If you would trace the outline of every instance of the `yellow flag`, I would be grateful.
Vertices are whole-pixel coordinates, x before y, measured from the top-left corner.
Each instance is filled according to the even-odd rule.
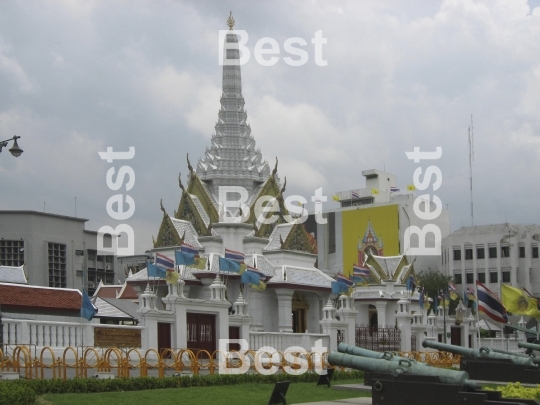
[[[513,314],[526,315],[536,318],[540,318],[540,312],[538,308],[538,300],[529,296],[526,292],[520,289],[502,284],[501,287],[502,302],[506,309]]]
[[[333,195],[332,199],[335,201],[339,201],[339,196],[335,195]]]
[[[415,191],[416,189],[416,187],[412,184],[408,185],[407,186],[407,191]]]
[[[170,284],[178,284],[178,280],[179,276],[178,272],[175,270],[167,270],[166,275],[166,282]]]
[[[195,257],[195,263],[189,266],[189,267],[201,270],[206,270],[207,263],[207,259],[205,258],[199,257]]]
[[[379,194],[379,190],[374,188],[371,189],[371,194],[374,195]]]
[[[252,283],[252,288],[259,290],[265,290],[266,288],[266,284],[264,282],[260,281],[258,285],[253,285]]]

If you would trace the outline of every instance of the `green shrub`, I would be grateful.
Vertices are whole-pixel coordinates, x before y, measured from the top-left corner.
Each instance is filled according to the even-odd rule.
[[[22,385],[12,384],[16,381],[0,381],[0,405],[21,405],[34,404],[36,397],[36,393],[30,387]]]
[[[201,375],[170,377],[159,378],[153,377],[124,378],[110,379],[78,378],[66,380],[54,379],[18,380],[10,382],[11,386],[16,386],[28,388],[37,395],[68,393],[86,393],[145,390],[168,388],[199,387],[209,386],[232,385],[248,383],[273,384],[279,381],[289,380],[293,382],[316,382],[319,377],[316,373],[307,372],[301,375],[278,374],[266,375],[251,373],[236,375],[219,374],[211,375]],[[349,379],[363,379],[363,372],[359,371],[344,372],[336,371],[333,376],[333,381],[341,381]],[[13,402],[8,405],[15,405]]]

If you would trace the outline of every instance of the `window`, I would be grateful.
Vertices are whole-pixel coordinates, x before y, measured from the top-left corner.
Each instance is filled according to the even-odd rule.
[[[505,258],[506,257],[510,257],[510,247],[508,246],[501,246],[501,257]]]
[[[461,260],[461,250],[459,249],[454,249],[453,252],[453,260]]]
[[[105,255],[105,261],[108,263],[112,263],[113,261],[114,256],[107,255],[106,257]]]
[[[489,258],[497,258],[497,248],[495,247],[489,247]]]
[[[460,274],[454,274],[454,283],[457,284],[462,284],[462,275]]]
[[[533,246],[532,249],[532,258],[537,258],[539,257],[538,250],[538,246]]]
[[[482,273],[478,273],[478,281],[482,283],[485,283],[486,281],[485,273],[483,271]]]
[[[465,251],[465,260],[472,260],[473,258],[473,252],[472,248],[466,248]]]
[[[510,283],[511,276],[510,275],[510,271],[502,271],[502,282],[505,283]]]
[[[49,287],[66,288],[67,284],[66,259],[66,245],[62,244],[52,243],[48,243],[48,252],[49,274]]]
[[[490,272],[490,283],[498,283],[498,273],[496,272]]]
[[[525,246],[519,246],[519,257],[521,258],[525,258]]]
[[[97,261],[99,262],[103,262],[104,260],[104,256],[102,255],[97,255]]]
[[[474,283],[474,274],[472,273],[466,273],[466,283],[468,284],[470,284]]]
[[[484,247],[478,247],[477,250],[477,259],[485,259],[485,251]]]
[[[96,256],[96,251],[94,250],[88,250],[87,252],[87,256],[89,261],[94,261]]]
[[[336,235],[335,212],[330,212],[332,213],[328,213],[328,217],[329,237],[329,248],[328,252],[329,254],[336,253]]]
[[[0,242],[0,265],[5,266],[18,267],[24,265],[24,241],[20,240],[5,240],[1,239]]]

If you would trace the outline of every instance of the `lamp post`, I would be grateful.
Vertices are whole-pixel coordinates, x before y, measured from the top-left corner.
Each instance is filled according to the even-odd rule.
[[[7,147],[9,142],[13,140],[13,145],[11,149],[9,149],[10,153],[15,157],[19,157],[23,152],[23,150],[18,146],[17,139],[21,138],[19,136],[15,135],[11,138],[3,141],[0,141],[0,153],[4,147]]]

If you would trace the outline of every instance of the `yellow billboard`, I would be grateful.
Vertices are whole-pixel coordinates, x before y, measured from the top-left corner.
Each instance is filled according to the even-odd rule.
[[[342,212],[343,269],[343,273],[348,276],[352,276],[353,268],[354,264],[362,265],[365,257],[368,251],[375,255],[384,256],[395,256],[400,254],[399,237],[399,229],[398,204],[376,207],[362,208]]]

